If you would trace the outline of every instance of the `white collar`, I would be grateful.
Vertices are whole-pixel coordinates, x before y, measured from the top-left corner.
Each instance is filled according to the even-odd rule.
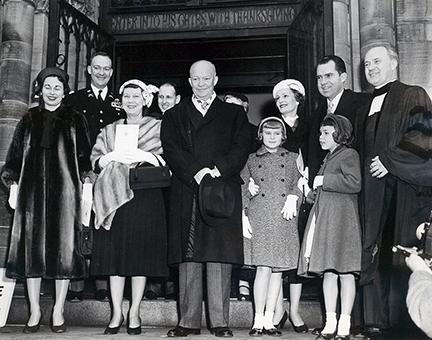
[[[94,94],[97,99],[99,94],[100,89],[95,86],[92,84],[91,83],[91,88]],[[108,88],[106,85],[102,90],[101,95],[103,100],[105,100],[106,97],[108,92]]]

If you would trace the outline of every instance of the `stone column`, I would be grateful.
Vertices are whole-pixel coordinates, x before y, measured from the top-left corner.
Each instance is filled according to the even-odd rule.
[[[0,168],[4,163],[5,157],[16,125],[27,109],[29,98],[29,87],[31,70],[32,54],[33,32],[33,25],[35,6],[34,1],[26,0],[4,0],[2,8],[3,13],[1,22],[2,38],[0,49]],[[0,267],[4,267],[8,245],[10,220],[10,213],[6,208],[7,194],[4,190],[0,190]]]
[[[410,84],[419,85],[425,88],[431,97],[432,95],[432,0],[396,0],[396,17],[397,39],[397,46],[399,54],[399,73],[401,81]]]
[[[31,71],[33,36],[33,27],[35,6],[34,1],[24,0],[5,0],[3,5],[2,40],[0,47],[0,96],[1,100],[0,107],[0,165],[3,164],[10,141],[16,124],[24,113],[26,112],[29,100],[29,87]]]
[[[396,47],[395,27],[394,16],[394,1],[392,0],[379,1],[373,0],[360,0],[359,3],[360,37],[361,53],[362,58],[366,51],[372,46],[381,43],[390,43],[391,46]]]
[[[350,13],[349,9],[350,5],[350,0],[333,0],[333,17],[334,47],[335,55],[341,57],[345,62],[347,70],[348,78],[345,84],[347,88],[352,88],[352,58],[351,43],[350,20]]]

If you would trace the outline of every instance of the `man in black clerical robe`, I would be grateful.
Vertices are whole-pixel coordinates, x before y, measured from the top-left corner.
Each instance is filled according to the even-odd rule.
[[[384,46],[370,48],[365,56],[365,72],[367,80],[375,89],[373,99],[357,117],[357,125],[358,148],[361,156],[363,175],[363,185],[360,202],[360,209],[363,233],[362,271],[360,281],[363,286],[364,318],[367,335],[374,337],[383,336],[392,327],[399,327],[407,324],[409,317],[406,311],[405,299],[409,273],[405,266],[404,258],[397,254],[392,254],[391,245],[398,244],[411,247],[417,243],[415,232],[417,226],[428,217],[432,206],[432,197],[426,194],[423,185],[431,182],[413,181],[406,173],[408,164],[403,164],[400,159],[401,143],[408,129],[411,117],[417,112],[425,112],[431,110],[431,101],[424,89],[420,87],[407,85],[397,81],[397,55],[392,48]],[[411,170],[416,172],[413,176],[419,178],[428,172],[418,163]]]

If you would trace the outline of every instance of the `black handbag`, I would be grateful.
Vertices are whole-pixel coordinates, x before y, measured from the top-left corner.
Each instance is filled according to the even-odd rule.
[[[135,167],[129,169],[129,181],[130,189],[134,190],[137,189],[162,188],[167,187],[171,185],[171,177],[170,172],[168,166],[162,165],[158,158],[159,166],[155,166],[151,164],[146,162],[140,163]]]
[[[86,258],[90,258],[92,253],[93,241],[93,234],[94,230],[93,227],[86,226],[82,225],[82,230],[81,230],[79,235],[80,239],[79,240],[81,247],[81,254]]]

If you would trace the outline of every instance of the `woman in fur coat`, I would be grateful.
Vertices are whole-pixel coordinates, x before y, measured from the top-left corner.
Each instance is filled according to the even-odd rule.
[[[30,308],[30,317],[24,328],[24,333],[38,332],[42,316],[39,302],[41,278],[54,279],[56,291],[51,321],[51,331],[60,333],[66,330],[63,314],[64,303],[70,279],[80,278],[85,276],[84,258],[81,254],[78,237],[81,226],[81,209],[82,183],[88,176],[92,177],[90,158],[90,144],[86,120],[82,115],[63,104],[63,97],[69,91],[67,74],[61,69],[53,67],[43,69],[38,75],[34,84],[34,93],[40,97],[40,105],[28,111],[17,125],[1,176],[3,182],[11,191],[9,203],[15,209],[7,265],[7,277],[26,279]]]

